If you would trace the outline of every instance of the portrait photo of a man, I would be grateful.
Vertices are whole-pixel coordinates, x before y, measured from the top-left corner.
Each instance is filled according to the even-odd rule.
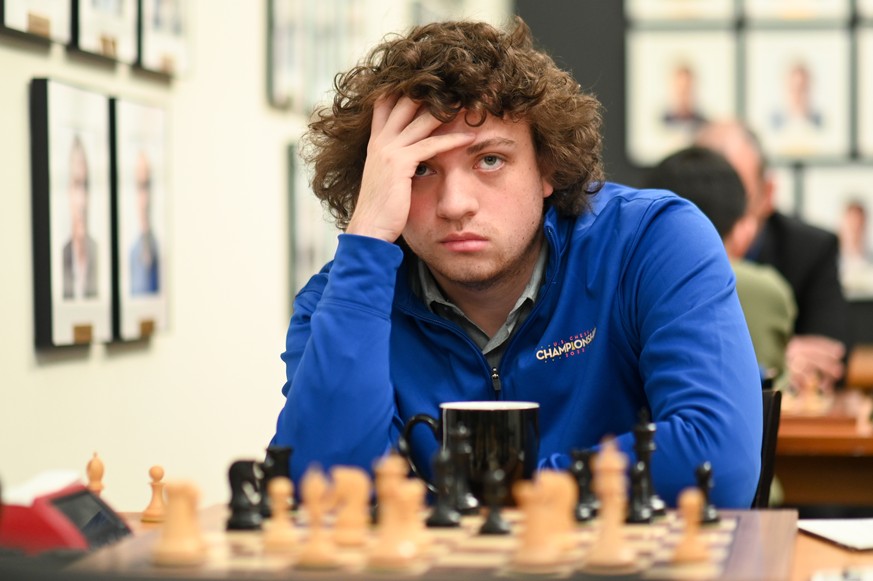
[[[67,188],[69,195],[70,221],[70,237],[65,243],[63,249],[63,299],[95,298],[98,294],[98,271],[97,244],[88,231],[89,191],[89,176],[88,157],[81,139],[75,135],[72,144],[69,160],[69,176]]]
[[[135,205],[138,227],[138,234],[133,245],[130,249],[130,291],[132,295],[153,294],[159,292],[159,256],[157,240],[152,227],[152,169],[148,154],[142,150],[137,157],[134,176],[136,196]]]

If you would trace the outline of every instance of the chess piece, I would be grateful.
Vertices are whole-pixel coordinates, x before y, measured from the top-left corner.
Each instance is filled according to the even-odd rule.
[[[648,410],[644,408],[640,413],[640,420],[634,429],[634,451],[638,461],[643,463],[643,472],[641,485],[642,489],[641,494],[646,495],[648,504],[653,517],[659,517],[666,515],[666,504],[656,493],[652,482],[651,469],[651,461],[652,455],[656,448],[654,437],[656,430],[656,425],[650,421]]]
[[[570,451],[572,460],[569,470],[576,480],[578,492],[578,498],[574,513],[575,518],[577,522],[588,522],[596,516],[599,506],[597,498],[592,489],[592,463],[594,455],[594,451],[590,449],[583,450],[575,449]]]
[[[334,497],[336,504],[336,516],[333,533],[334,541],[338,546],[345,547],[363,546],[366,542],[370,524],[369,501],[371,490],[370,478],[367,473],[360,468],[348,466],[334,466],[331,471],[334,489]]]
[[[703,495],[703,503],[700,521],[704,524],[713,524],[720,522],[720,517],[716,507],[710,500],[710,493],[713,486],[713,475],[711,463],[707,461],[698,466],[695,472],[698,487]]]
[[[548,495],[554,491],[548,486],[543,485],[540,473],[533,481],[525,480],[517,481],[513,486],[513,495],[523,517],[524,527],[520,533],[517,547],[510,560],[511,568],[518,572],[544,574],[553,573],[566,564],[564,549],[555,533],[553,507],[552,499]]]
[[[256,530],[261,529],[263,517],[260,512],[260,494],[259,490],[260,472],[253,460],[239,460],[233,462],[229,468],[228,475],[231,491],[230,507],[231,513],[226,524],[227,530]]]
[[[265,460],[260,466],[262,476],[258,488],[260,492],[260,505],[259,509],[263,518],[269,518],[272,514],[272,510],[270,504],[270,495],[267,493],[269,485],[269,481],[274,477],[281,476],[291,479],[290,468],[290,460],[293,453],[293,448],[286,446],[269,446],[266,450]],[[293,508],[293,495],[288,498],[289,508]]]
[[[268,481],[267,493],[271,500],[270,505],[272,509],[272,513],[265,529],[263,537],[264,551],[271,553],[286,553],[292,550],[297,544],[297,536],[293,526],[289,509],[288,498],[293,495],[293,484],[289,478],[282,476],[276,476]]]
[[[86,467],[86,473],[88,478],[87,489],[99,496],[104,488],[103,481],[102,481],[104,474],[104,464],[96,452],[94,452]]]
[[[146,523],[160,523],[164,521],[165,517],[164,483],[162,481],[164,474],[164,470],[161,466],[155,465],[150,468],[149,473],[151,480],[150,484],[152,492],[150,501],[148,505],[141,515],[141,522]]]
[[[340,564],[336,557],[336,547],[332,541],[325,526],[326,515],[333,502],[326,476],[319,466],[313,465],[305,473],[300,484],[300,494],[303,508],[306,514],[309,533],[300,550],[296,563],[297,567],[307,569],[334,569]]]
[[[577,504],[578,490],[573,478],[568,472],[555,470],[541,470],[537,476],[538,484],[544,491],[544,497],[548,503],[548,512],[551,516],[552,532],[556,544],[568,551],[575,548],[576,540],[574,533],[576,526],[574,511]]]
[[[678,501],[678,507],[684,524],[683,533],[676,547],[671,562],[682,564],[708,562],[710,557],[709,551],[700,533],[700,516],[704,506],[704,494],[700,489],[688,488],[681,492]]]
[[[166,518],[161,530],[161,535],[153,549],[152,558],[155,565],[175,567],[200,565],[207,559],[206,546],[202,537],[197,519],[197,508],[199,492],[195,485],[187,482],[175,482],[166,484],[167,504]]]
[[[597,537],[587,554],[585,564],[586,570],[603,571],[618,571],[633,570],[636,556],[632,546],[627,543],[622,529],[624,521],[627,502],[626,469],[628,459],[618,448],[615,439],[605,439],[594,464],[594,489],[600,502],[600,519],[601,527]]]
[[[405,487],[407,469],[405,460],[398,454],[390,454],[382,459],[375,468],[376,478],[376,490],[379,513],[376,539],[367,556],[367,567],[372,570],[389,571],[407,570],[413,567],[419,554],[418,539],[409,536],[408,521],[408,505],[412,489]]]
[[[437,490],[437,496],[432,510],[426,521],[426,527],[459,527],[461,520],[461,514],[456,510],[453,500],[454,482],[453,461],[448,450],[441,447],[434,456],[434,484]]]
[[[476,514],[479,510],[479,502],[471,492],[469,478],[470,459],[472,455],[472,448],[470,442],[470,432],[464,425],[458,425],[455,429],[450,431],[448,435],[448,448],[452,459],[453,473],[453,500],[455,509],[463,515]]]
[[[652,522],[652,510],[650,504],[650,498],[646,488],[646,481],[645,466],[642,461],[637,461],[631,469],[631,506],[627,517],[626,522],[632,524],[643,524]]]
[[[509,524],[502,516],[501,509],[508,491],[506,485],[506,474],[503,470],[496,466],[496,462],[492,462],[489,471],[485,474],[483,495],[487,506],[487,516],[479,530],[479,534],[486,535],[505,535],[511,532]]]

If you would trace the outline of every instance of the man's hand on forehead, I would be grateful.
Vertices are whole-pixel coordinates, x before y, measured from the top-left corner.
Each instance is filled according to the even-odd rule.
[[[375,103],[371,126],[371,132],[361,186],[355,209],[346,232],[378,238],[393,242],[400,236],[406,224],[409,213],[412,181],[419,164],[441,153],[470,144],[475,137],[472,133],[457,132],[433,134],[443,123],[432,115],[424,105],[405,96],[390,95],[379,98]]]

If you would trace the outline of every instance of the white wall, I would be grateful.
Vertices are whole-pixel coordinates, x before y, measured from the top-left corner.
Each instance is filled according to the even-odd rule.
[[[46,50],[12,38],[0,37],[0,271],[4,282],[0,307],[0,480],[9,488],[47,470],[60,468],[82,471],[95,450],[106,463],[104,496],[117,510],[142,510],[149,501],[148,470],[154,463],[163,465],[168,479],[193,479],[200,487],[204,505],[228,501],[227,468],[234,459],[262,457],[281,407],[284,370],[280,359],[289,313],[286,178],[286,148],[304,129],[304,120],[268,107],[265,94],[265,3],[227,0],[192,0],[192,70],[189,75],[169,83],[133,74],[126,65],[107,67],[69,56],[60,44]],[[34,348],[28,83],[35,76],[71,82],[97,92],[166,106],[169,114],[169,252],[167,256],[170,328],[143,345],[104,345],[40,352]],[[478,0],[466,13],[500,23],[506,17],[508,0]],[[397,27],[398,16],[383,12],[376,25]]]

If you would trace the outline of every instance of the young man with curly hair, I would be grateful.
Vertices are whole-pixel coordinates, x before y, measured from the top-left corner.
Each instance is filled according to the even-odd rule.
[[[594,447],[608,434],[633,458],[633,428],[645,408],[657,426],[651,469],[655,490],[672,505],[680,489],[694,484],[694,467],[710,460],[717,478],[711,497],[720,506],[749,507],[758,481],[761,447],[761,387],[754,354],[721,240],[710,223],[693,205],[665,191],[640,191],[606,182],[601,161],[601,105],[534,45],[528,26],[518,19],[507,33],[483,23],[449,22],[430,24],[384,41],[359,65],[337,78],[333,107],[320,110],[308,130],[305,157],[314,166],[313,190],[331,209],[341,230],[336,256],[297,295],[286,342],[286,399],[272,443],[293,446],[292,474],[296,479],[313,462],[367,467],[396,444],[405,421],[419,412],[437,416],[441,402],[464,400],[526,400],[540,403],[540,467],[566,468],[571,449]],[[424,432],[410,444],[419,465],[428,465],[437,444]]]

